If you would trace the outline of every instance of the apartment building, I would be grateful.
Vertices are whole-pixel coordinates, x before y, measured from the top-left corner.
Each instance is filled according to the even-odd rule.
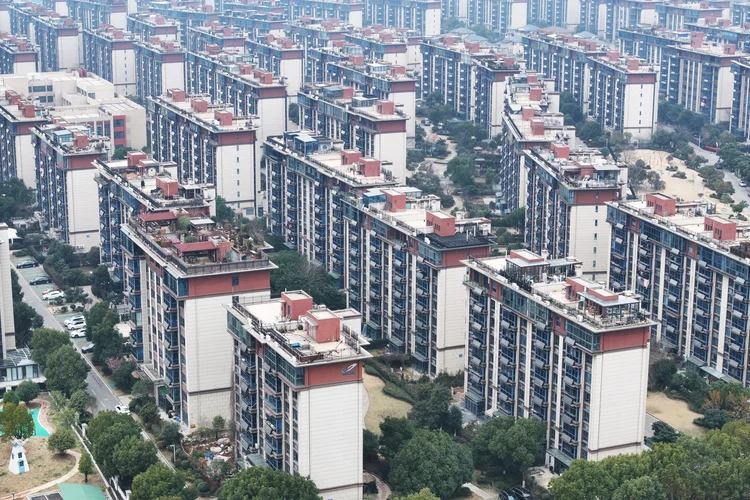
[[[545,464],[553,470],[564,471],[574,459],[600,460],[613,455],[642,452],[643,446],[648,375],[650,330],[653,324],[641,311],[638,297],[629,292],[618,294],[578,275],[576,259],[546,259],[527,250],[517,250],[504,257],[465,260],[467,339],[465,408],[479,416],[507,415],[516,418],[537,418],[547,425]]]
[[[257,242],[241,240],[239,236],[216,225],[212,220],[208,200],[200,197],[189,199],[181,198],[191,193],[200,194],[200,186],[181,185],[171,177],[161,183],[162,194],[173,193],[178,197],[167,209],[128,214],[121,224],[122,248],[126,262],[125,294],[135,306],[130,322],[136,325],[140,318],[142,331],[143,361],[138,367],[154,384],[159,407],[180,417],[182,423],[192,429],[208,426],[217,414],[231,422],[233,414],[233,366],[234,342],[226,330],[226,312],[222,306],[242,297],[270,298],[270,270],[276,268],[262,252],[263,246]]]
[[[734,79],[734,90],[732,104],[732,110],[730,120],[730,131],[739,138],[746,140],[750,137],[750,59],[746,58],[741,58],[731,63],[731,69]]]
[[[0,82],[0,156],[5,159],[0,168],[0,178],[20,177],[28,187],[36,187],[35,161],[31,135],[33,127],[55,122],[88,126],[96,135],[109,137],[114,148],[121,146],[139,149],[146,145],[146,120],[144,108],[127,99],[115,96],[114,86],[109,82],[80,70],[76,72],[35,73],[15,75],[4,75]]]
[[[80,65],[81,38],[79,33],[80,27],[72,18],[60,18],[55,12],[50,12],[45,16],[32,16],[30,29],[34,35],[34,40],[39,49],[39,70],[43,72],[77,69]]]
[[[337,141],[342,141],[344,149],[356,149],[364,156],[389,162],[391,171],[395,179],[401,182],[406,181],[406,156],[407,116],[397,109],[393,101],[383,101],[371,96],[366,96],[350,87],[328,84],[304,84],[298,95],[300,125],[302,129],[309,130]]]
[[[424,37],[430,37],[439,35],[441,31],[441,0],[408,0],[400,2],[394,2],[386,0],[365,0],[364,5],[364,26],[379,25],[386,26],[390,28],[400,28],[413,31]]]
[[[322,20],[309,18],[302,18],[289,21],[286,27],[286,33],[293,42],[294,45],[303,49],[303,59],[305,62],[304,81],[308,82],[313,81],[321,81],[312,76],[315,72],[311,71],[310,67],[312,54],[315,49],[330,47],[335,43],[343,41],[348,30],[348,27],[343,25],[341,21],[337,19]],[[325,65],[324,64],[319,71],[322,75],[325,70]],[[281,36],[285,36],[283,32]]]
[[[468,3],[468,14],[467,21],[468,25],[482,25],[503,34],[511,30],[516,30],[525,26],[528,24],[528,0],[520,1],[504,0],[500,1],[482,0],[477,0]]]
[[[670,4],[665,2],[656,4],[656,11],[658,15],[658,24],[669,30],[680,30],[687,29],[687,24],[705,24],[710,20],[717,20],[726,17],[724,10],[720,7],[711,6],[709,1],[704,0],[700,2]]]
[[[526,69],[554,79],[556,91],[572,93],[580,104],[586,113],[589,109],[589,94],[591,78],[591,67],[590,58],[598,56],[605,56],[607,52],[606,48],[595,41],[565,34],[559,34],[540,30],[535,33],[525,33],[521,35],[526,61]]]
[[[172,19],[165,18],[164,16],[145,11],[129,14],[127,20],[127,31],[143,40],[147,40],[153,37],[158,37],[163,40],[167,41],[176,41],[180,38],[179,31],[179,24]]]
[[[497,164],[500,174],[498,178],[499,184],[496,196],[497,209],[509,212],[526,206],[526,189],[528,182],[528,169],[526,165],[526,155],[520,153],[535,147],[543,147],[556,142],[566,145],[572,150],[577,146],[574,126],[565,126],[563,114],[559,112],[559,93],[555,92],[553,80],[540,80],[537,74],[530,72],[515,75],[509,79],[507,86],[507,94],[502,120],[503,125],[501,130],[497,153],[490,155],[484,155],[485,162]]]
[[[734,44],[740,52],[750,52],[750,29],[746,26],[732,26],[730,21],[726,19],[719,19],[712,22],[708,22],[704,24],[687,24],[685,28],[692,32],[700,32],[705,33],[706,40],[720,44]]]
[[[288,110],[290,102],[285,82],[269,72],[253,68],[250,62],[250,56],[233,53],[219,52],[216,47],[211,47],[209,52],[188,52],[186,69],[187,77],[187,93],[192,94],[209,94],[213,102],[227,104],[236,115],[257,117],[258,129],[256,135],[260,140],[269,136],[282,134],[288,129]]]
[[[217,47],[223,51],[241,53],[245,53],[245,43],[247,36],[243,29],[220,24],[217,20],[205,26],[188,28],[188,50],[192,52],[199,52],[207,50],[210,47]]]
[[[281,77],[286,84],[288,95],[294,99],[299,91],[303,81],[304,69],[303,47],[294,43],[290,38],[282,37],[276,37],[269,33],[263,37],[253,40],[249,38],[246,42],[246,51],[256,62],[258,68],[272,73],[276,77]]]
[[[187,47],[189,43],[188,36],[188,29],[192,27],[199,27],[219,20],[219,14],[215,12],[213,6],[209,4],[192,6],[191,4],[176,5],[166,2],[151,2],[146,10],[152,14],[161,16],[178,24],[179,46]]]
[[[608,51],[606,56],[590,57],[589,113],[604,129],[631,135],[632,139],[648,141],[656,130],[656,125],[658,110],[658,69],[634,57],[621,57],[618,51]]]
[[[234,341],[234,420],[236,427],[236,457],[246,466],[263,466],[305,476],[313,480],[324,497],[346,500],[362,499],[362,437],[364,412],[363,360],[372,356],[362,347],[368,343],[360,334],[360,314],[350,309],[333,311],[321,306],[315,306],[311,297],[303,291],[282,292],[279,299],[239,299],[227,305],[227,327]]]
[[[243,29],[247,35],[247,38],[254,39],[270,34],[280,37],[284,36],[287,25],[285,14],[285,8],[281,6],[281,13],[250,11],[244,12],[231,9],[231,15],[219,15],[219,22],[224,25],[237,27]],[[238,6],[244,4],[233,4],[233,7]]]
[[[655,27],[635,27],[637,28],[619,29],[618,50],[623,54],[636,57],[659,69],[659,94],[665,94],[668,90],[668,67],[669,61],[667,49],[672,46],[689,47],[691,43],[691,36],[689,31],[670,31]]]
[[[543,24],[543,25],[560,27],[568,29],[575,29],[581,21],[581,0],[528,0],[528,22],[531,24]]]
[[[584,0],[581,4],[581,24],[590,32],[607,41],[614,42],[618,41],[620,29],[631,29],[641,26],[653,26],[658,25],[658,14],[656,10],[657,1],[649,0],[616,0],[612,1]]]
[[[111,153],[110,138],[94,135],[87,126],[50,124],[36,127],[32,131],[32,144],[34,148],[36,175],[36,194],[41,218],[40,222],[42,229],[60,240],[77,248],[87,250],[99,244],[99,224],[98,213],[91,208],[97,205],[97,186],[94,180],[95,168],[93,164],[95,160],[108,157]]]
[[[378,26],[374,26],[350,31],[344,36],[345,41],[362,49],[361,54],[365,59],[370,60],[384,61],[396,65],[404,66],[410,69],[416,69],[421,63],[421,54],[420,47],[423,37],[419,36],[414,32],[410,32]]]
[[[332,62],[327,65],[326,81],[335,82],[361,92],[367,96],[371,96],[379,100],[390,101],[407,117],[406,128],[407,142],[411,143],[415,140],[416,117],[416,100],[417,80],[407,75],[405,67],[382,61],[366,61],[361,57],[350,56],[347,60],[339,62]]]
[[[158,37],[152,37],[147,40],[140,41],[134,43],[135,55],[135,66],[138,77],[136,81],[137,85],[137,100],[144,105],[150,96],[159,96],[166,93],[168,89],[182,89],[186,88],[185,77],[185,67],[186,51],[184,47],[171,40]]]
[[[363,27],[363,3],[355,0],[297,0],[287,3],[287,18],[292,20],[307,17],[321,19],[339,19],[345,24],[351,25],[357,27]]]
[[[466,19],[468,15],[468,8],[469,0],[441,0],[441,13],[442,17],[447,18],[453,17],[459,19]]]
[[[261,187],[260,149],[254,117],[234,114],[226,104],[212,103],[209,95],[190,95],[179,89],[171,89],[165,95],[148,98],[146,106],[149,118],[148,127],[150,142],[155,160],[163,162],[175,162],[178,166],[178,180],[182,183],[203,183],[215,185],[219,196],[223,197],[228,205],[250,218],[262,216],[265,211],[265,201]]]
[[[492,46],[463,37],[450,34],[441,37],[425,40],[421,46],[422,56],[421,90],[423,96],[429,94],[438,94],[443,96],[447,105],[452,106],[458,119],[472,121],[484,127],[491,136],[497,135],[501,127],[502,114],[507,79],[520,71],[515,59],[495,50]]]
[[[732,62],[746,55],[736,51],[735,45],[723,45],[704,41],[704,33],[693,32],[691,36],[691,47],[669,47],[664,51],[667,62],[665,78],[667,87],[666,97],[668,102],[681,105],[690,111],[702,114],[712,123],[729,122],[732,108],[733,76],[731,70]]]
[[[0,74],[26,74],[38,71],[39,49],[25,37],[17,37],[6,33],[0,33]]]
[[[749,227],[745,222],[716,213],[714,204],[701,201],[683,202],[659,193],[645,195],[644,199],[609,204],[607,217],[612,229],[610,284],[613,290],[632,289],[640,296],[642,306],[656,322],[653,339],[662,347],[680,356],[712,379],[727,379],[747,384],[748,380],[748,289],[750,267],[747,257]]]
[[[590,149],[571,153],[569,146],[559,143],[553,143],[546,147],[537,147],[525,151],[526,203],[525,242],[529,250],[552,260],[576,257],[581,275],[594,282],[605,280],[609,269],[608,251],[611,229],[606,222],[607,202],[625,199],[627,186],[627,166],[604,158],[598,150]]]
[[[62,15],[67,15],[78,22],[83,30],[95,30],[103,24],[114,26],[118,30],[126,30],[128,13],[136,13],[136,0],[67,0],[67,7],[68,13],[58,12]]]
[[[83,31],[83,67],[113,84],[117,93],[123,96],[133,96],[137,95],[135,43],[139,40],[136,36],[110,25],[104,25],[100,27]]]
[[[750,23],[750,3],[741,1],[731,3],[730,14],[731,24],[735,26],[743,26],[748,23]]]

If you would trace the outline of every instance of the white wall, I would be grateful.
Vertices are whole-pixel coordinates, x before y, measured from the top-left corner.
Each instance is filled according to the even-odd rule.
[[[163,94],[169,89],[185,89],[185,66],[184,62],[172,62],[162,65],[162,70]]]
[[[97,208],[98,204],[98,186],[94,179],[96,168],[72,170],[67,172],[66,181],[70,244],[77,247],[82,247],[86,250],[99,245],[99,216]]]
[[[355,27],[361,28],[363,25],[362,15],[362,11],[353,11],[349,13],[349,24],[353,25]]]
[[[440,8],[436,9],[428,9],[425,14],[424,31],[424,36],[429,37],[435,36],[440,34],[441,23],[440,14]]]
[[[251,208],[260,190],[260,171],[259,167],[260,157],[257,143],[253,144],[229,145],[216,148],[217,182],[217,191],[219,195],[225,198],[227,202],[240,209]]]
[[[280,76],[286,77],[287,81],[287,89],[288,95],[294,97],[295,101],[303,80],[303,59],[291,59],[289,60],[282,60],[280,64]]]
[[[30,134],[18,135],[14,136],[16,155],[16,173],[25,183],[27,187],[36,188],[36,182],[35,153]]]
[[[268,99],[260,99],[258,102],[258,114],[260,118],[260,128],[256,134],[258,141],[265,141],[268,136],[283,135],[286,129],[287,105],[287,100],[284,98],[270,98]]]
[[[623,133],[627,132],[631,133],[633,139],[642,140],[649,140],[655,129],[658,106],[657,102],[658,94],[658,79],[656,84],[643,84],[641,89],[641,84],[630,84],[626,86],[623,104],[625,107],[623,125]]]
[[[508,28],[513,30],[518,29],[528,24],[527,20],[528,18],[528,5],[526,2],[520,3],[515,2],[511,4],[510,11],[510,22]]]
[[[607,280],[609,265],[608,261],[611,233],[611,225],[606,222],[607,207],[603,205],[579,205],[571,208],[570,219],[570,249],[569,256],[574,256],[582,262],[582,274],[590,280],[596,273],[596,281]],[[593,265],[595,260],[597,266]]]
[[[717,103],[716,106],[717,110],[715,123],[726,122],[730,121],[733,96],[733,90],[734,76],[731,72],[731,67],[722,67],[719,71],[718,83],[716,87],[717,91],[716,99]]]
[[[80,36],[62,36],[57,38],[59,59],[59,70],[76,69],[80,66],[80,57],[79,53],[80,45]]]
[[[119,12],[117,13],[112,13],[110,16],[110,24],[114,26],[115,28],[123,30],[127,30],[127,12]]]
[[[135,95],[137,91],[136,86],[136,75],[135,52],[133,48],[125,50],[116,50],[112,52],[113,83],[115,86],[115,90],[120,96]]]
[[[407,145],[406,140],[406,132],[393,133],[379,134],[373,135],[374,143],[374,157],[383,160],[392,162],[392,165],[384,167],[392,171],[398,182],[406,183],[406,149]]]
[[[32,73],[37,72],[37,63],[34,61],[28,61],[26,62],[18,62],[14,63],[14,74],[20,75],[24,75],[28,73]]]
[[[461,266],[455,268],[441,269],[438,274],[438,305],[437,310],[438,316],[437,347],[438,351],[437,368],[438,372],[445,371],[451,373],[464,369],[465,361],[463,355],[467,339],[466,318],[468,311],[468,297],[463,282],[465,274],[465,268]]]

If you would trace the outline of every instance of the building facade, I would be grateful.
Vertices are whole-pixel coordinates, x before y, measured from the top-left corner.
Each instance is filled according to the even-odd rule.
[[[138,40],[134,35],[111,26],[107,26],[83,31],[83,67],[113,84],[117,93],[123,96],[133,96],[137,95],[136,74],[136,60],[134,43]]]
[[[161,96],[166,93],[168,89],[185,89],[185,68],[186,50],[176,42],[158,37],[152,37],[147,40],[134,43],[135,58],[137,93],[138,102],[144,105],[149,97]]]
[[[381,25],[391,28],[402,28],[414,31],[425,37],[440,35],[441,5],[440,0],[410,0],[402,2],[391,2],[387,0],[366,0],[364,4],[364,26]]]
[[[33,73],[38,70],[39,50],[24,37],[18,37],[11,35],[0,33],[0,74],[24,74]]]

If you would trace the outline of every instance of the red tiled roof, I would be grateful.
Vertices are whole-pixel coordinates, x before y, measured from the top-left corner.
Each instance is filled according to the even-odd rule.
[[[204,242],[184,243],[175,245],[175,247],[180,253],[188,252],[201,251],[212,250],[216,248],[213,242],[209,241]]]
[[[142,221],[147,222],[163,221],[170,220],[174,220],[178,217],[171,211],[166,212],[162,212],[148,213],[140,214],[139,217]]]

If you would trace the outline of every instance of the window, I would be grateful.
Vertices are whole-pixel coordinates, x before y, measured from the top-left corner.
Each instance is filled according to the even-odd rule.
[[[595,219],[595,227],[599,226],[598,225],[598,219]]]
[[[593,253],[596,254],[597,252],[597,247],[593,247]]]
[[[237,175],[241,174],[240,173],[240,169],[237,169]]]
[[[592,262],[592,267],[594,267],[595,269],[596,265],[596,260],[595,260],[593,261]]]
[[[597,206],[595,206],[595,213],[598,213],[599,211],[599,207]]]
[[[594,240],[597,240],[598,238],[598,234],[596,233],[594,233]]]
[[[125,136],[124,132],[115,132],[114,135],[114,139],[124,139],[125,137]]]
[[[237,195],[238,199],[240,197],[240,193],[238,190]]]
[[[239,179],[235,182],[237,182],[237,186],[241,185],[240,184],[240,180]]]
[[[117,119],[115,120],[114,121],[114,127],[122,127],[125,125],[125,121],[122,119]]]
[[[240,162],[240,158],[238,156],[236,159],[237,164],[238,163]]]
[[[234,287],[239,286],[239,277],[232,277],[232,286]]]

